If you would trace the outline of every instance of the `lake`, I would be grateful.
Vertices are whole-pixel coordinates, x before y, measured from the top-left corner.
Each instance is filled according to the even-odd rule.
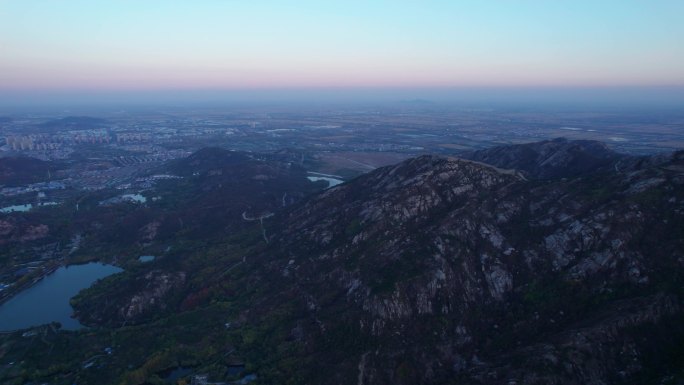
[[[307,176],[307,177],[310,181],[315,182],[321,180],[328,182],[328,188],[334,187],[335,186],[344,182],[344,181],[339,179],[328,177],[311,176]]]
[[[34,206],[35,205],[28,203],[30,204],[24,204],[8,206],[6,207],[0,208],[0,213],[24,212],[30,211]],[[59,204],[56,202],[44,202],[37,205],[40,206],[53,206]]]
[[[142,195],[140,194],[125,194],[120,197],[124,200],[129,201],[136,203],[145,203],[147,199]]]
[[[104,206],[123,203],[126,202],[139,204],[142,203],[146,203],[147,199],[146,197],[140,194],[124,194],[119,196],[118,196],[101,201],[99,204]]]
[[[83,327],[80,323],[71,317],[73,310],[68,301],[81,290],[90,286],[97,280],[124,270],[115,266],[98,263],[89,263],[82,265],[73,265],[60,268],[34,285],[22,291],[0,306],[0,331],[6,331],[27,328],[53,322],[60,322],[64,330],[75,330]]]
[[[30,210],[33,206],[32,204],[21,204],[19,205],[14,205],[1,208],[0,207],[0,212],[4,213],[19,212],[26,212]]]
[[[156,258],[155,256],[149,255],[143,255],[145,256],[140,256],[138,259],[138,261],[142,263],[146,263],[154,261]]]

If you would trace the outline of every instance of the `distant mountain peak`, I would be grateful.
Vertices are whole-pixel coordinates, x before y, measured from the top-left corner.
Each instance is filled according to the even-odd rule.
[[[547,179],[577,176],[598,171],[610,166],[626,156],[615,152],[608,148],[605,143],[591,140],[569,140],[565,138],[558,138],[551,140],[522,144],[501,146],[459,154],[460,157],[477,161],[506,169],[516,169],[535,179]]]

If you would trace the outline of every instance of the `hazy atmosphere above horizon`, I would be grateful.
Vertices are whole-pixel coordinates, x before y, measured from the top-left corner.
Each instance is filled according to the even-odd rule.
[[[170,0],[132,1],[66,1],[0,0],[0,96],[34,97],[51,93],[203,91],[322,89],[511,88],[684,87],[684,22],[684,2],[678,0],[536,1],[267,1],[249,2],[204,0],[191,2]]]
[[[684,384],[684,0],[0,0],[0,385],[329,385],[583,385]]]

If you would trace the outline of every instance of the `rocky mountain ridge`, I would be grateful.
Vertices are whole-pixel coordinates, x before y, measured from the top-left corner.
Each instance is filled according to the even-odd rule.
[[[496,166],[519,170],[531,178],[545,179],[565,177],[574,177],[599,171],[611,166],[616,162],[622,159],[631,158],[610,150],[606,144],[600,142],[588,140],[568,140],[564,138],[558,138],[552,140],[514,145],[501,146],[459,154],[461,158],[473,160]]]
[[[554,141],[499,149],[468,158],[422,156],[376,170],[335,187],[308,195],[303,171],[285,163],[258,162],[248,173],[241,165],[252,164],[255,156],[208,150],[171,167],[205,196],[217,201],[227,192],[240,195],[239,182],[250,188],[247,199],[260,200],[254,189],[270,186],[268,180],[254,175],[274,175],[273,181],[292,180],[299,199],[279,205],[281,190],[264,189],[272,216],[246,223],[241,233],[220,232],[172,252],[151,264],[139,264],[86,290],[73,300],[81,320],[100,329],[106,342],[111,334],[147,337],[148,344],[116,347],[145,358],[134,365],[126,361],[99,370],[119,376],[110,382],[136,384],[161,382],[156,374],[187,361],[220,379],[231,380],[227,362],[244,362],[261,383],[452,384],[586,384],[681,383],[684,379],[684,232],[684,151],[639,158],[610,153],[587,155],[602,144]],[[38,366],[55,358],[35,354]],[[94,376],[99,372],[74,369],[75,374]]]
[[[283,229],[270,252],[281,256],[270,261],[271,275],[280,274],[285,279],[281,290],[295,290],[298,297],[305,298],[309,314],[328,328],[350,327],[355,335],[373,340],[372,349],[357,352],[364,383],[443,383],[457,380],[461,383],[628,383],[650,369],[644,369],[645,353],[654,346],[634,339],[645,330],[658,330],[658,324],[682,317],[681,291],[678,287],[684,266],[683,151],[620,172],[611,167],[586,172],[579,177],[549,180],[545,172],[526,172],[538,180],[528,180],[518,173],[459,159],[424,156],[372,172],[352,182],[327,191],[292,210],[278,226]],[[331,367],[340,383],[353,380],[344,374],[356,365],[352,360]],[[627,345],[633,361],[621,359]],[[325,342],[325,332],[308,343]],[[517,364],[505,364],[507,357],[517,357]],[[542,351],[550,352],[540,361]]]

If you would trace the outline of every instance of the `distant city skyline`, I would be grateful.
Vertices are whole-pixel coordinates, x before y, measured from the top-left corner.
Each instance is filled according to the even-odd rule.
[[[192,2],[171,0],[71,1],[0,0],[0,94],[43,92],[101,92],[191,90],[239,90],[365,88],[532,87],[684,87],[684,0],[472,1],[258,1],[250,2],[205,0]]]

